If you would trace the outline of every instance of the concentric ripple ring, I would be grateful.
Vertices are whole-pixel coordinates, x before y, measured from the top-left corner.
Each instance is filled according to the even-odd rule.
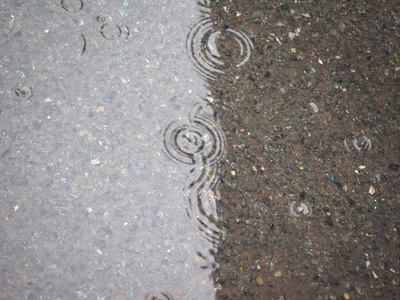
[[[226,64],[222,59],[221,55],[218,50],[218,43],[221,39],[222,36],[226,36],[230,39],[236,41],[240,49],[239,58],[241,59],[235,63],[235,67],[239,67],[245,63],[250,57],[251,52],[254,47],[252,42],[248,36],[243,32],[238,30],[234,30],[229,28],[221,31],[215,29],[210,17],[204,17],[190,29],[186,42],[186,46],[189,57],[194,65],[200,76],[209,81],[213,81],[217,76],[224,73],[223,69]]]
[[[224,140],[222,130],[218,124],[204,116],[196,114],[190,116],[189,121],[177,120],[169,124],[166,128],[164,134],[164,147],[169,156],[182,163],[193,165],[200,162],[211,165],[217,162],[223,156]]]

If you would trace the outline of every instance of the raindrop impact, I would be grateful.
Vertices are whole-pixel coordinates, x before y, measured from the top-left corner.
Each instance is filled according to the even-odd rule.
[[[16,89],[15,90],[15,94],[19,97],[29,99],[32,97],[33,93],[33,91],[31,87],[25,86],[23,86]]]
[[[104,38],[108,40],[112,40],[117,37],[122,37],[120,38],[128,39],[130,34],[130,31],[128,26],[127,25],[123,26],[115,25],[116,26],[106,23],[104,23],[100,28],[100,32],[103,38]]]
[[[69,12],[73,12],[74,13],[82,9],[84,5],[83,0],[61,0],[61,7],[65,10]]]
[[[175,300],[175,298],[171,295],[169,293],[159,292],[161,293],[153,294],[147,294],[145,298],[145,300]]]
[[[307,216],[311,216],[312,214],[312,210],[311,206],[308,202],[302,201],[292,201],[289,206],[289,211],[291,216],[295,217],[299,217],[303,215]]]
[[[210,17],[205,16],[190,29],[186,42],[186,46],[188,54],[199,75],[209,82],[214,80],[220,75],[225,73],[227,69],[234,67],[239,67],[246,63],[249,59],[252,51],[254,47],[252,42],[248,36],[242,31],[229,28],[218,30],[215,26]]]
[[[177,161],[185,164],[194,165],[202,162],[208,165],[212,165],[220,160],[224,152],[225,143],[223,133],[218,123],[206,116],[199,114],[202,109],[202,105],[198,104],[194,109],[190,115],[188,120],[179,119],[169,124],[164,131],[164,148],[170,157]]]
[[[359,152],[362,150],[370,151],[372,148],[372,143],[371,139],[365,136],[362,136],[362,137],[360,140],[357,138],[354,139],[351,145],[352,145],[354,149],[358,150]],[[344,139],[344,143],[345,147],[349,152],[351,151],[348,144],[346,139]]]

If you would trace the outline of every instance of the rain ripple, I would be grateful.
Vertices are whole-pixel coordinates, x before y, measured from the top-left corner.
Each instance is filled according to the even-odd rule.
[[[217,209],[217,201],[220,199],[218,189],[218,164],[224,156],[225,148],[225,138],[219,124],[212,119],[203,114],[203,104],[197,104],[189,116],[188,120],[182,120],[180,119],[169,124],[164,131],[164,149],[168,156],[174,160],[192,166],[190,173],[191,182],[185,189],[185,195],[188,201],[186,211],[189,218],[197,219],[198,223],[198,228],[204,237],[214,245],[218,242],[220,231],[215,223],[219,221],[219,215]]]
[[[175,298],[173,296],[168,293],[160,292],[162,293],[156,294],[147,294],[145,298],[145,300],[174,300]]]
[[[84,4],[82,0],[68,1],[70,0],[61,0],[61,7],[65,10],[69,12],[75,13],[83,8]],[[70,2],[74,2],[75,3],[70,3]]]
[[[212,165],[220,160],[224,151],[224,137],[220,127],[215,121],[199,114],[202,109],[202,105],[198,104],[189,116],[189,120],[185,120],[179,119],[169,124],[166,128],[164,134],[164,148],[170,157],[182,163],[192,165],[202,162],[208,165]]]
[[[33,89],[31,87],[25,86],[23,86],[18,88],[14,91],[17,96],[20,97],[24,98],[29,99],[32,97],[33,93]]]
[[[299,217],[302,215],[311,216],[312,214],[312,210],[311,206],[308,202],[302,201],[291,201],[289,208],[290,215],[294,217]]]
[[[187,51],[190,58],[200,76],[209,82],[215,80],[219,75],[224,74],[226,69],[232,65],[232,59],[235,66],[239,67],[246,63],[249,59],[254,46],[249,37],[242,31],[228,28],[221,30],[216,29],[214,24],[209,16],[205,16],[191,28],[187,37],[186,44]],[[239,51],[236,59],[233,59],[235,57],[232,53],[231,47],[225,45],[230,45],[231,43],[236,44],[235,46]],[[223,47],[224,51],[224,57],[220,51]],[[229,56],[229,61],[225,58]]]

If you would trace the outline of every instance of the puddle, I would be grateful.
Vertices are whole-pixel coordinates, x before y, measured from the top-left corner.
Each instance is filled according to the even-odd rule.
[[[368,296],[386,299],[399,298],[399,175],[399,62],[398,42],[400,19],[397,6],[389,2],[383,11],[378,3],[333,3],[254,1],[125,0],[111,1],[61,0],[57,2],[35,0],[0,2],[0,201],[0,294],[5,299],[363,299]]]

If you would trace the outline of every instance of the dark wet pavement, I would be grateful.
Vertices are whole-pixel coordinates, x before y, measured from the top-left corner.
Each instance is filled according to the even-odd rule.
[[[389,299],[398,299],[400,295],[399,255],[400,205],[400,91],[400,7],[398,1],[256,1],[120,1],[36,0],[27,2],[14,0],[0,3],[0,129],[0,198],[2,205],[0,211],[0,299]]]

